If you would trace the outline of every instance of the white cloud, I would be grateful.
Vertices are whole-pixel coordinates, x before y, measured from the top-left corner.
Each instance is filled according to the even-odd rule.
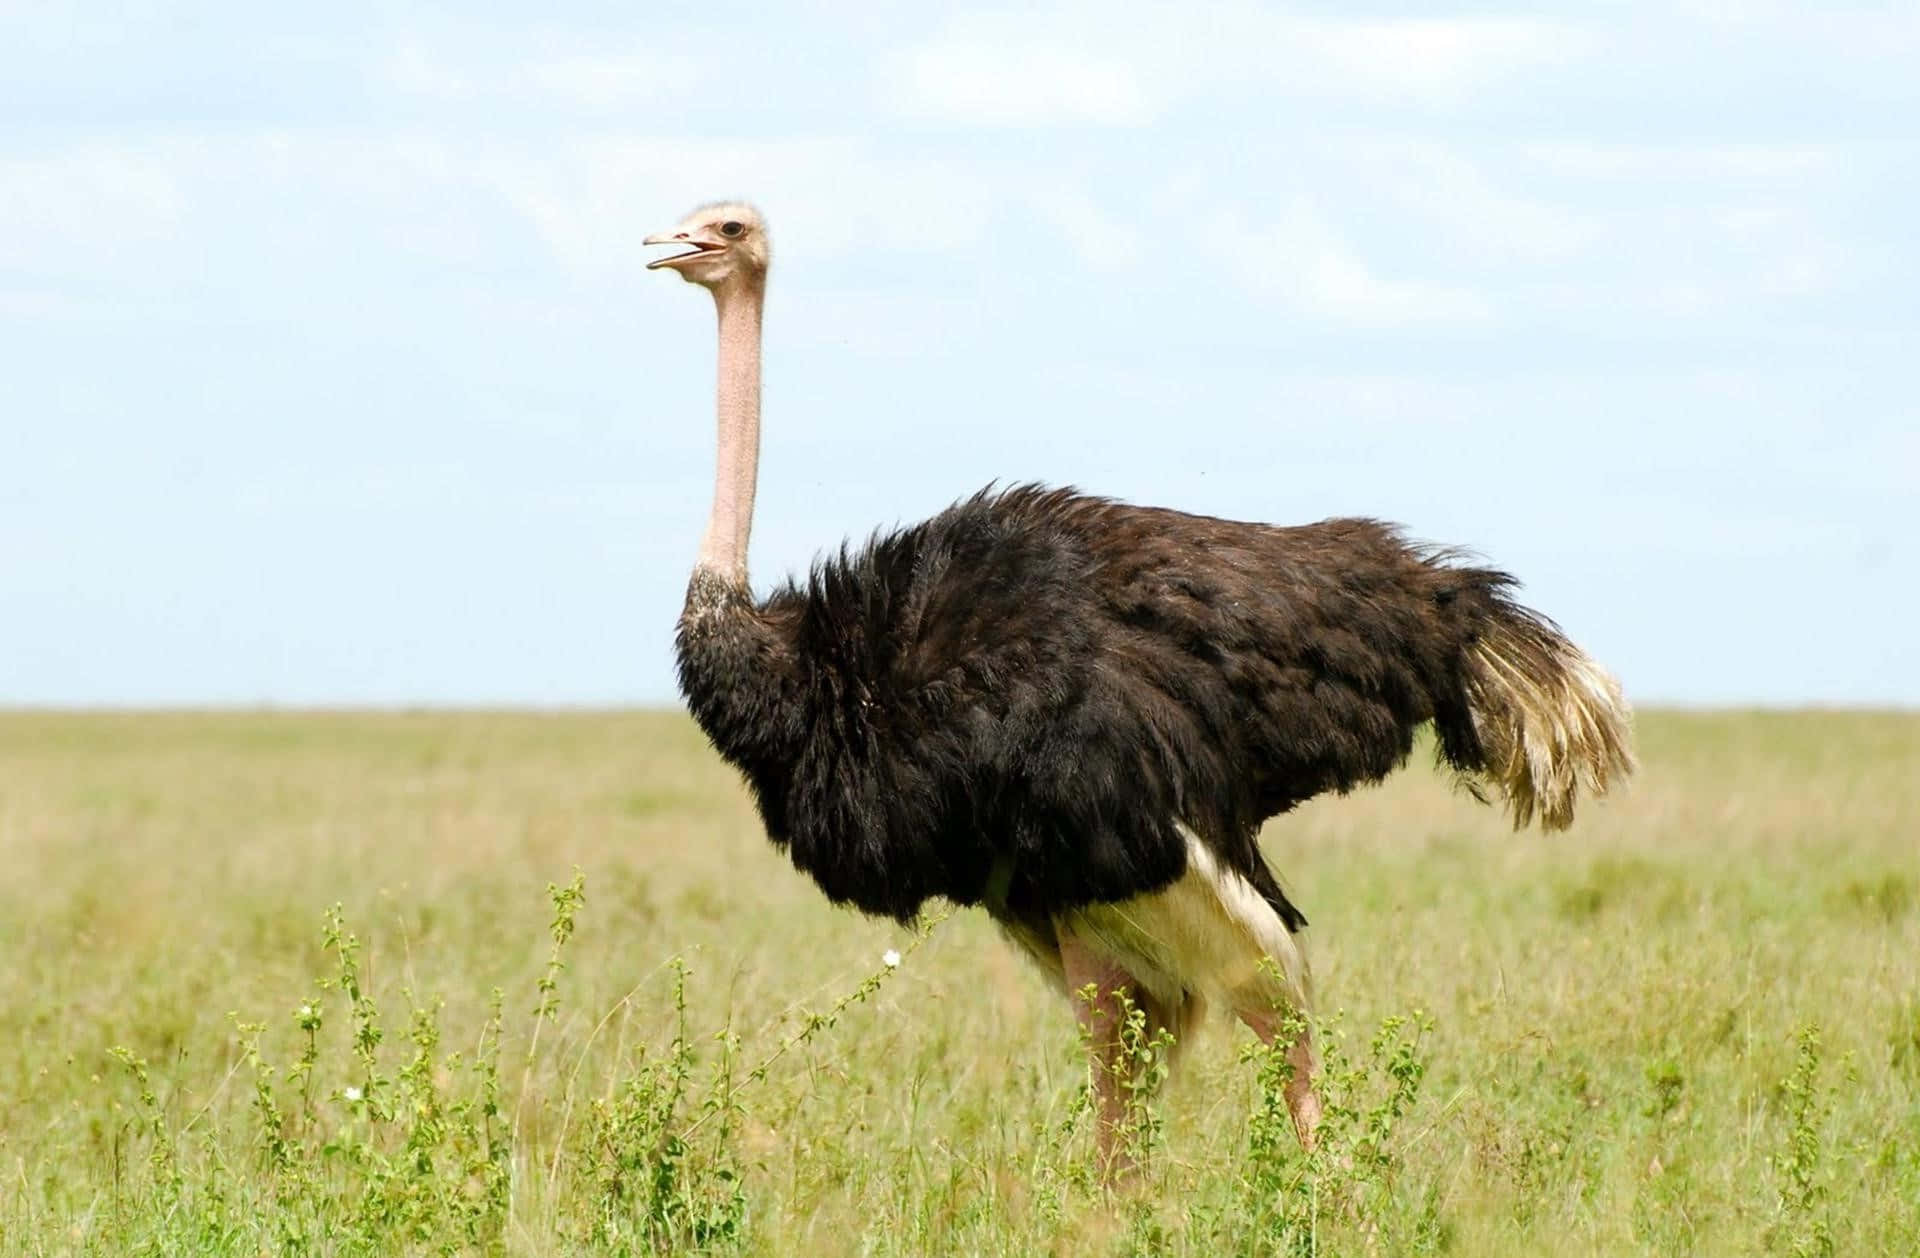
[[[1588,51],[1593,41],[1578,27],[1541,20],[1475,17],[1444,19],[1332,19],[1280,13],[1242,0],[1220,0],[1181,7],[1119,4],[1096,8],[1071,4],[1049,10],[973,13],[950,22],[933,38],[895,58],[884,72],[884,93],[895,107],[914,115],[982,125],[1138,125],[1153,121],[1175,104],[1222,91],[1255,90],[1263,98],[1364,98],[1452,103],[1525,68],[1563,63]]]
[[[1274,32],[1295,49],[1300,61],[1324,77],[1322,88],[1418,98],[1457,98],[1490,81],[1523,69],[1569,61],[1587,50],[1591,41],[1577,28],[1541,20],[1475,17],[1443,19],[1389,19],[1367,20],[1281,19]]]
[[[1343,183],[1354,183],[1392,199],[1411,223],[1430,223],[1484,255],[1539,260],[1561,259],[1582,251],[1600,236],[1601,226],[1592,216],[1533,197],[1516,194],[1496,184],[1480,164],[1455,147],[1435,142],[1347,137],[1338,144],[1319,145],[1318,155],[1341,172]]]
[[[1077,187],[1060,182],[1031,193],[1028,203],[1031,212],[1058,229],[1068,246],[1089,266],[1100,271],[1118,270],[1135,262],[1142,253],[1142,239],[1139,231],[1109,215],[1093,198]]]
[[[88,267],[167,236],[177,229],[186,209],[186,196],[164,153],[152,148],[120,144],[91,143],[50,155],[0,158],[0,263],[36,270],[84,259]]]
[[[1774,19],[1788,11],[1787,6],[1777,0],[1674,0],[1674,9],[1677,15],[1715,25],[1736,26]]]
[[[666,55],[653,51],[634,51],[618,54],[587,54],[556,56],[531,62],[521,70],[521,81],[546,95],[593,108],[612,108],[666,97],[693,89],[701,79],[701,67],[682,54]]]
[[[1761,241],[1791,224],[1797,216],[1783,206],[1739,206],[1718,211],[1713,216],[1714,223],[1731,239],[1739,241]]]
[[[1804,251],[1774,259],[1756,278],[1760,291],[1769,296],[1782,297],[1804,296],[1828,289],[1831,285],[1832,267],[1827,259],[1812,251]]]
[[[704,63],[681,52],[668,54],[649,47],[583,47],[578,39],[534,35],[507,46],[466,47],[464,56],[432,48],[417,40],[401,44],[378,64],[378,73],[388,86],[410,96],[451,104],[493,99],[533,106],[545,105],[600,112],[673,99],[697,87],[704,77]]]
[[[1380,276],[1305,198],[1297,197],[1287,205],[1279,221],[1263,226],[1250,226],[1241,211],[1229,210],[1217,215],[1202,234],[1206,247],[1221,266],[1255,292],[1277,298],[1301,315],[1354,325],[1380,327],[1420,324],[1471,324],[1486,321],[1493,313],[1486,298],[1469,290]]]
[[[443,59],[435,56],[417,43],[408,43],[400,46],[382,60],[379,70],[386,84],[408,95],[446,101],[464,100],[474,94],[475,86],[468,75],[457,71]]]
[[[1677,180],[1743,178],[1761,180],[1795,179],[1826,172],[1838,165],[1838,155],[1832,148],[1806,145],[1736,144],[1716,145],[1660,145],[1557,142],[1525,145],[1521,152],[1554,174],[1583,178],[1632,180],[1671,179]]]
[[[1134,68],[1124,60],[1072,47],[1028,42],[999,43],[961,38],[936,42],[909,52],[893,72],[892,95],[908,113],[988,125],[1078,123],[1128,125],[1149,121],[1157,111]]]

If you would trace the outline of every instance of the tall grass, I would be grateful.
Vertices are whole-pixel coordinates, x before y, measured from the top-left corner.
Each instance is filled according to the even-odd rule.
[[[1158,1103],[1129,1111],[1141,1176],[1116,1198],[1094,1185],[1087,1083],[1069,1011],[970,913],[907,930],[832,911],[766,844],[738,788],[679,718],[648,715],[0,715],[0,1035],[0,1253],[1139,1253],[1146,1254],[1645,1252],[1822,1254],[1920,1251],[1920,718],[1858,714],[1652,716],[1644,720],[1642,781],[1563,840],[1511,835],[1418,766],[1380,791],[1314,804],[1269,829],[1267,849],[1314,917],[1327,1120],[1316,1152],[1299,1151],[1284,1105],[1286,1059],[1221,1026],[1192,1047]],[[1149,1083],[1163,1056],[1140,1025],[1132,1077]]]

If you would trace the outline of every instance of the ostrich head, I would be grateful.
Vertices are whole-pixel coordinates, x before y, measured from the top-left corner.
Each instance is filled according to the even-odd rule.
[[[737,283],[764,280],[770,260],[770,248],[764,220],[752,206],[737,202],[721,202],[699,207],[674,228],[645,237],[644,245],[688,245],[687,251],[649,261],[648,269],[668,268],[678,271],[686,280],[717,291]]]

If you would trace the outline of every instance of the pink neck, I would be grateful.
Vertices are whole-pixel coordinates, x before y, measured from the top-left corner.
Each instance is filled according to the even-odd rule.
[[[719,334],[717,398],[718,450],[715,491],[709,524],[701,546],[698,567],[712,571],[739,588],[747,586],[747,556],[755,494],[759,438],[761,325],[764,290],[758,283],[747,281],[714,289]]]

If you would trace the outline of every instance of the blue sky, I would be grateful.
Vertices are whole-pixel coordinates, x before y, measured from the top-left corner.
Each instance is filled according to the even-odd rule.
[[[1486,554],[1648,702],[1920,704],[1919,411],[1913,380],[1920,320],[1920,9],[1719,2],[1495,7],[1113,3],[999,9],[805,4],[461,6],[0,3],[0,703],[612,703],[672,701],[670,633],[711,490],[711,317],[704,295],[643,266],[640,238],[708,198],[752,197],[774,224],[764,459],[752,565],[761,589],[846,536],[921,517],[991,479],[1042,479],[1195,511],[1280,522],[1369,513]]]

